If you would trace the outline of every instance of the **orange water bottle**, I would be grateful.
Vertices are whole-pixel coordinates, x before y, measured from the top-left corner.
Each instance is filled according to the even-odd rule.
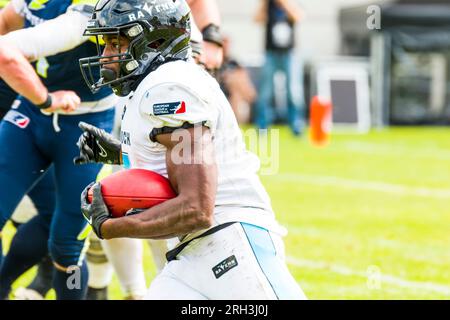
[[[328,143],[332,125],[332,103],[329,99],[317,96],[314,96],[311,101],[310,112],[310,139],[312,143],[319,146],[323,146]]]

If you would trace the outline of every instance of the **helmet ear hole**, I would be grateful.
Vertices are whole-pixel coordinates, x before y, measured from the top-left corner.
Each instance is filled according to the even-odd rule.
[[[166,39],[161,38],[161,39],[156,40],[148,44],[147,47],[153,49],[157,49],[164,44],[165,40]]]

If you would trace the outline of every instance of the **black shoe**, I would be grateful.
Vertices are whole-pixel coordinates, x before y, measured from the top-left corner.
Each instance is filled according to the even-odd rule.
[[[107,287],[98,289],[90,287],[88,287],[87,295],[86,296],[86,300],[108,300],[108,289]]]
[[[27,288],[35,291],[41,295],[41,296],[45,297],[48,292],[52,287],[53,270],[54,270],[53,262],[49,256],[46,256],[39,264],[37,273],[31,284]]]

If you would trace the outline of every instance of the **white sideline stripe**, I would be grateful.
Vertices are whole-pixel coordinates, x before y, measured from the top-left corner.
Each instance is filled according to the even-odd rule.
[[[392,194],[396,194],[404,196],[412,196],[432,198],[443,199],[450,199],[450,189],[427,188],[421,187],[411,187],[404,185],[400,185],[374,181],[355,180],[331,176],[312,175],[293,173],[285,173],[272,176],[266,176],[267,178],[290,182],[305,183],[322,186],[334,186],[342,188],[355,189],[361,189]]]
[[[327,270],[331,272],[345,276],[355,276],[364,278],[368,278],[367,273],[354,270],[345,266],[330,264],[323,262],[296,258],[287,256],[286,260],[288,264],[299,268],[320,269]],[[398,277],[381,273],[377,278],[381,282],[416,290],[422,290],[431,291],[450,296],[450,287],[432,282],[421,282],[408,280]]]

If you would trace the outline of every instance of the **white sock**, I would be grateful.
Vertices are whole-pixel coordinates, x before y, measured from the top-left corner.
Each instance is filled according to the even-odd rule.
[[[122,290],[127,297],[136,299],[144,296],[146,291],[146,284],[143,266],[143,245],[142,240],[137,239],[119,238],[118,239],[106,240],[102,241],[102,245],[109,260],[113,266],[119,280]]]
[[[111,282],[113,274],[113,269],[110,263],[101,263],[103,264],[90,263],[88,262],[89,277],[88,284],[89,287],[97,289],[108,287]]]
[[[88,238],[90,242],[88,251],[87,252],[87,262],[89,274],[88,286],[92,288],[99,289],[107,287],[110,283],[112,279],[113,273],[113,269],[111,264],[109,263],[101,244],[101,239],[100,241],[93,231]]]
[[[167,240],[148,240],[148,243],[152,253],[154,263],[155,263],[157,271],[158,275],[164,267],[167,261],[166,260],[166,253],[168,250],[168,245]]]

